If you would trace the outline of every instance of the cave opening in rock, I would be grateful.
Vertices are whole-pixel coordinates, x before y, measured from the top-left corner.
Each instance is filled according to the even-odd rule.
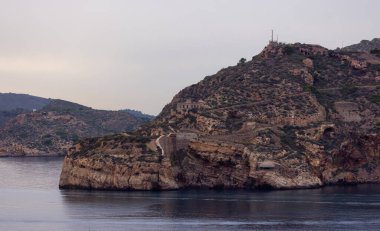
[[[326,138],[333,138],[335,135],[335,129],[333,127],[329,127],[325,129],[323,133],[323,137]]]

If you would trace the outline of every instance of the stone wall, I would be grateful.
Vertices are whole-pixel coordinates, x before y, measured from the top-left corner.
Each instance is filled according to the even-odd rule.
[[[185,149],[189,146],[190,142],[190,141],[198,139],[198,137],[196,133],[182,132],[178,133],[170,133],[169,135],[161,136],[158,140],[160,141],[158,141],[164,152],[164,155],[171,155],[175,153],[177,151],[181,149]]]
[[[176,135],[172,133],[171,134],[164,136],[163,136],[159,138],[159,142],[160,144],[163,149],[164,153],[163,153],[166,157],[166,155],[170,155],[174,153],[177,149],[176,139]]]
[[[177,150],[184,149],[188,147],[190,143],[191,140],[196,140],[198,137],[196,133],[178,133],[177,132],[176,137]]]
[[[361,121],[361,117],[359,114],[359,109],[357,104],[352,102],[340,101],[342,102],[335,102],[334,106],[339,115],[344,122],[359,122]]]

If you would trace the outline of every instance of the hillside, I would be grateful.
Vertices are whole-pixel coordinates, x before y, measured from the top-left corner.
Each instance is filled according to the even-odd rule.
[[[28,103],[22,95],[21,97],[14,97],[13,101],[8,102],[6,97],[1,99],[3,105],[14,103],[20,105],[21,109],[12,109],[12,107],[8,107],[9,111],[2,111],[4,122],[0,127],[0,156],[29,155],[51,155],[64,154],[67,148],[80,139],[85,138],[101,136],[118,132],[132,131],[141,125],[150,121],[150,118],[133,114],[126,111],[115,111],[97,110],[78,104],[62,100],[57,100],[38,98],[41,102],[45,102],[45,105],[40,104],[41,107],[36,107],[34,111],[28,110],[33,106],[39,106],[36,104]],[[21,98],[21,102],[16,101]]]
[[[380,49],[380,38],[374,38],[374,39],[370,41],[368,40],[362,40],[360,43],[351,45],[343,48],[342,47],[342,51],[359,52],[366,52],[368,53],[376,49]]]
[[[154,116],[142,113],[141,111],[130,109],[124,109],[119,111],[126,111],[131,114],[137,117],[144,118],[150,120],[152,120],[156,117]]]
[[[50,99],[23,94],[7,93],[0,93],[0,127],[4,125],[8,120],[24,112],[29,112],[35,109],[40,109],[50,102]]]
[[[23,94],[7,93],[0,93],[0,110],[3,111],[9,111],[17,109],[23,109],[27,110],[40,109],[50,102],[50,99]]]
[[[318,45],[302,44],[287,44],[272,42],[250,61],[222,69],[214,75],[206,77],[201,81],[180,91],[152,123],[134,133],[84,140],[70,149],[65,159],[60,181],[61,188],[136,189],[141,190],[162,189],[174,189],[192,187],[223,188],[274,188],[278,189],[319,187],[328,184],[380,182],[380,104],[380,58],[373,53],[336,50],[329,50]]]

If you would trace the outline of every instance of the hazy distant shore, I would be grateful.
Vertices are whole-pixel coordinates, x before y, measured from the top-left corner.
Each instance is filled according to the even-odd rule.
[[[17,157],[58,157],[62,156],[62,157],[66,154],[64,153],[38,153],[34,154],[26,153],[0,153],[0,158]]]

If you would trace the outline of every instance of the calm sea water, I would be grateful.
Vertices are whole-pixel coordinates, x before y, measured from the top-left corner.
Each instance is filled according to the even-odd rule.
[[[365,185],[345,187],[328,187],[321,189],[285,191],[269,191],[265,192],[249,191],[230,191],[196,190],[160,192],[118,192],[58,190],[58,179],[62,162],[62,158],[1,158],[0,163],[0,230],[53,230],[57,231],[66,230],[196,230],[380,230],[380,185]]]

